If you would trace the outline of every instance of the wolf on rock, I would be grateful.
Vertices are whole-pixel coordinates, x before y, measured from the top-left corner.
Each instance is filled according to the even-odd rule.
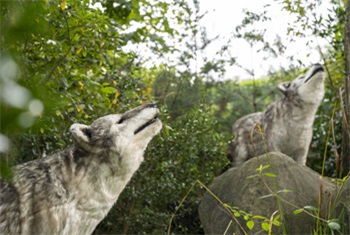
[[[143,160],[143,153],[151,139],[161,130],[162,124],[158,117],[159,111],[154,104],[145,104],[123,114],[114,114],[105,116],[98,119],[89,126],[81,124],[74,124],[69,128],[75,145],[65,149],[50,156],[25,163],[14,167],[11,181],[0,180],[0,234],[40,234],[44,235],[53,234],[91,234],[100,221],[105,217]]]
[[[280,100],[269,105],[265,111],[251,114],[242,117],[233,124],[232,130],[235,137],[227,149],[227,156],[234,166],[239,166],[245,161],[253,157],[269,152],[281,152],[291,157],[297,162],[302,165],[306,164],[308,150],[312,137],[312,128],[317,110],[321,103],[324,96],[324,87],[325,73],[323,67],[319,64],[314,64],[305,75],[301,75],[292,81],[283,83],[278,85],[278,89],[283,93],[284,97]]]

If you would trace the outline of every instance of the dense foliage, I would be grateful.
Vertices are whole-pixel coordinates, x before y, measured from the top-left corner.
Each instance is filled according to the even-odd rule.
[[[1,176],[10,176],[9,166],[44,156],[72,144],[67,130],[73,122],[88,123],[105,114],[123,112],[142,103],[156,102],[162,110],[161,118],[164,124],[161,134],[152,141],[145,155],[145,161],[105,220],[96,228],[96,233],[160,234],[165,232],[172,214],[197,179],[206,185],[229,166],[224,152],[231,137],[231,124],[242,115],[265,109],[267,104],[281,97],[275,87],[280,82],[293,79],[302,70],[294,66],[270,74],[268,78],[239,82],[232,80],[214,80],[215,76],[223,76],[226,67],[234,64],[234,58],[224,59],[219,56],[212,59],[206,58],[202,68],[194,71],[191,65],[196,59],[196,55],[210,43],[206,37],[205,30],[199,26],[200,18],[197,1],[155,1],[106,1],[62,1],[58,4],[52,1],[3,1],[0,6],[1,24],[0,48],[1,130],[0,136]],[[300,15],[303,26],[309,29],[317,27],[318,31],[310,33],[329,39],[330,43],[323,53],[324,61],[328,74],[326,97],[318,113],[315,125],[315,132],[308,163],[315,170],[321,171],[324,155],[326,159],[326,174],[334,177],[336,173],[336,153],[340,151],[341,135],[341,111],[338,92],[344,73],[344,50],[342,43],[345,5],[337,1],[332,2],[333,10],[328,19],[310,20],[304,10],[312,11],[312,7],[300,5],[300,1],[281,1],[285,10]],[[197,206],[204,190],[195,186],[173,220],[171,233],[202,233],[197,213]],[[281,43],[270,44],[256,31],[249,33],[248,26],[254,26],[254,22],[270,20],[263,15],[247,12],[247,17],[236,31],[235,37],[243,38],[252,43],[260,42],[267,53],[273,53],[277,56],[283,52]],[[290,28],[289,34],[295,37],[304,36]],[[100,3],[104,10],[92,7],[96,3]],[[12,144],[10,150],[6,144],[10,139]],[[334,137],[330,126],[334,127]]]

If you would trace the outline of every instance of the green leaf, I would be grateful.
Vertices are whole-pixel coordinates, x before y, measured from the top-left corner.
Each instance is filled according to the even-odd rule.
[[[267,220],[267,218],[263,216],[257,215],[253,216],[253,219],[260,219]]]
[[[251,230],[252,230],[255,224],[254,225],[254,221],[250,220],[248,221],[247,221],[246,225],[250,231]]]
[[[101,88],[101,91],[106,94],[112,94],[116,92],[116,88],[112,87],[105,87]]]
[[[266,173],[263,175],[273,178],[277,177],[277,175],[272,173]]]
[[[170,126],[166,125],[165,124],[163,129],[165,133],[165,134],[169,136],[170,134],[169,130],[172,131],[172,128]]]
[[[70,109],[69,107],[67,111],[69,112],[69,113],[74,111],[75,110],[72,106]]]
[[[272,222],[273,224],[274,225],[278,227],[282,224],[278,221],[274,221]]]
[[[238,211],[234,211],[234,216],[236,217],[240,217],[241,215]]]
[[[304,206],[304,210],[305,209],[312,211],[317,211],[319,210],[315,207],[311,206]]]
[[[251,179],[256,177],[260,177],[260,175],[256,174],[254,175],[248,176],[247,179]]]
[[[134,97],[135,93],[134,91],[128,91],[124,92],[125,97],[129,98],[129,99]]]
[[[299,214],[305,210],[302,208],[300,209],[296,209],[298,210],[293,211],[294,216],[295,215]]]
[[[262,229],[265,231],[269,231],[269,223],[267,222],[263,222],[261,225]]]
[[[288,189],[287,189],[284,189],[277,191],[277,194],[282,193],[288,193],[293,191]]]
[[[67,55],[67,57],[66,55],[67,59],[71,60],[72,58],[72,54],[71,50],[70,50]]]
[[[334,222],[329,222],[328,225],[329,228],[333,230],[340,230],[341,229],[341,225],[340,227],[339,223],[332,221]]]
[[[264,165],[266,166],[260,165],[260,167],[255,169],[256,172],[260,172],[260,173],[264,170],[270,167],[270,165]]]
[[[280,224],[280,221],[278,221],[280,217],[280,215],[278,215],[275,217],[274,218],[272,223],[276,226],[280,226],[281,222]]]

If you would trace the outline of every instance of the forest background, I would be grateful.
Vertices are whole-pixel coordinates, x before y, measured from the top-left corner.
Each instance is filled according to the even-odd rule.
[[[269,103],[282,97],[275,87],[278,83],[293,79],[310,66],[290,56],[290,66],[280,68],[276,71],[266,71],[266,76],[242,81],[227,77],[226,70],[238,65],[235,58],[230,55],[230,38],[217,52],[214,57],[205,57],[204,50],[218,38],[207,38],[206,29],[199,23],[203,16],[198,0],[154,1],[137,0],[93,1],[0,1],[1,28],[0,33],[0,81],[1,125],[0,133],[1,177],[11,177],[10,166],[45,156],[72,144],[68,131],[70,125],[76,122],[89,124],[97,118],[106,114],[123,112],[143,103],[156,102],[160,108],[164,128],[148,147],[144,162],[129,184],[108,216],[96,229],[95,234],[160,234],[167,231],[171,217],[189,191],[190,193],[172,221],[171,234],[201,234],[202,230],[197,213],[197,206],[205,190],[194,183],[199,181],[206,185],[230,166],[225,153],[228,142],[232,139],[231,126],[236,119],[248,113],[264,110]],[[320,16],[315,10],[321,1],[276,0],[287,14],[295,14],[299,20],[292,22],[287,34],[278,36],[288,40],[308,39],[311,35],[325,40],[328,45],[314,49],[320,54],[327,73],[325,97],[315,120],[313,141],[310,147],[307,165],[320,173],[324,164],[324,176],[337,177],[346,175],[349,167],[345,158],[349,143],[344,136],[349,134],[346,124],[347,101],[346,52],[347,3],[343,0],[331,0],[327,16]],[[278,38],[272,43],[266,40],[265,30],[255,26],[261,22],[272,21],[267,15],[269,6],[262,12],[245,11],[245,17],[239,26],[232,29],[232,39],[240,38],[255,46],[268,57],[278,58],[284,55],[286,45]],[[90,7],[98,2],[104,10]],[[203,63],[197,65],[199,55]],[[252,68],[243,68],[249,73]]]

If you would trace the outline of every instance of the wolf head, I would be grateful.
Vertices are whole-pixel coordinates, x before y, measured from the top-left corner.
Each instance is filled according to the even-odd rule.
[[[293,101],[299,103],[316,104],[320,104],[323,98],[324,94],[324,87],[325,73],[323,67],[319,64],[314,64],[308,71],[305,75],[301,75],[292,81],[283,83],[278,85],[279,90],[284,94],[286,98],[293,99]]]
[[[70,127],[70,131],[77,146],[79,146],[84,151],[97,154],[102,152],[113,153],[120,156],[142,154],[150,140],[160,131],[162,124],[158,117],[159,111],[155,104],[147,104],[138,107],[123,114],[118,114],[108,115],[100,118],[95,121],[89,126],[82,124],[74,124]]]

